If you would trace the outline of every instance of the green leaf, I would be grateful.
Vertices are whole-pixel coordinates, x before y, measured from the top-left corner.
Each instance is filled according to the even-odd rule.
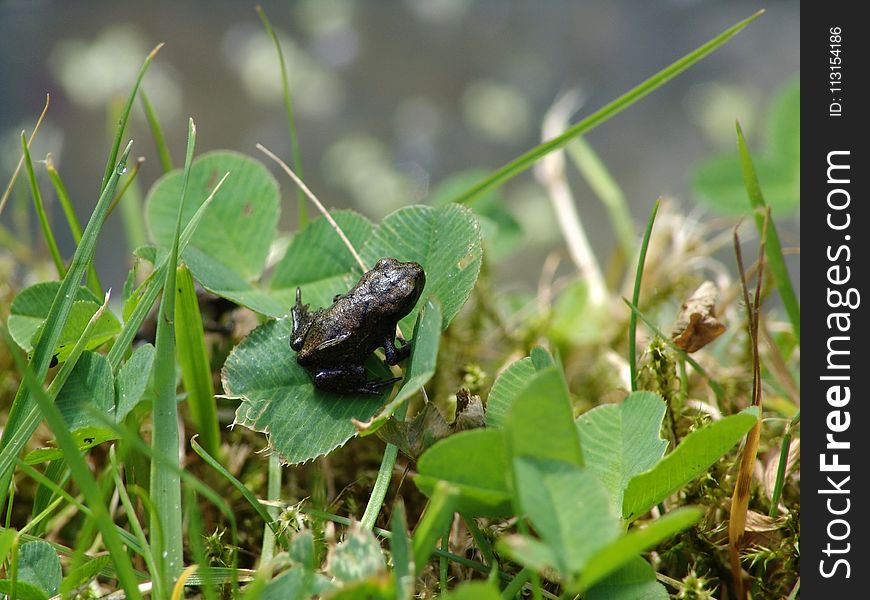
[[[49,596],[56,595],[62,578],[61,563],[56,551],[52,545],[42,540],[35,540],[24,544],[20,547],[18,557],[18,581],[35,585]]]
[[[155,353],[155,347],[150,344],[144,344],[135,350],[128,360],[121,366],[115,379],[116,393],[116,408],[115,415],[117,423],[123,421],[142,399],[149,384]]]
[[[735,154],[714,157],[706,160],[698,166],[692,179],[692,187],[699,200],[716,213],[734,215],[746,214],[750,210],[741,176],[740,158]],[[776,215],[785,215],[799,209],[800,189],[799,172],[791,165],[778,158],[762,156],[755,160],[759,180],[765,192],[765,199]]]
[[[310,591],[307,587],[306,582],[310,578],[303,567],[294,567],[282,573],[266,584],[263,588],[259,595],[255,596],[260,600],[301,600],[310,596]]]
[[[537,371],[529,356],[514,362],[498,376],[491,389],[486,403],[486,423],[488,427],[500,427],[504,426],[508,411],[516,398],[526,385],[529,379],[534,376]]]
[[[585,280],[574,280],[560,293],[553,309],[552,319],[549,324],[550,335],[555,341],[577,345],[589,344],[600,340],[608,320],[607,316],[611,311],[610,305],[603,303],[597,303],[589,299],[589,283]]]
[[[587,600],[668,600],[670,596],[662,584],[658,583],[654,569],[641,557],[635,555],[629,563],[606,578],[593,588],[583,597]]]
[[[396,584],[396,600],[410,600],[414,594],[415,571],[413,554],[405,516],[404,503],[399,499],[394,508],[391,519],[391,531],[392,535],[390,545],[393,561]]]
[[[550,570],[558,573],[560,560],[557,555],[557,550],[542,542],[527,535],[517,534],[511,534],[498,539],[496,546],[500,551],[516,562],[539,573]]]
[[[795,162],[799,165],[800,157],[800,82],[798,78],[781,87],[773,101],[771,110],[768,118],[767,143],[770,151],[776,155]]]
[[[508,413],[505,426],[509,441],[512,457],[525,456],[564,461],[579,466],[584,464],[567,388],[562,372],[558,367],[552,366],[539,371],[527,380],[524,388],[519,392]]]
[[[117,437],[114,432],[104,426],[94,413],[113,415],[115,409],[114,398],[114,383],[110,367],[104,355],[86,351],[79,359],[69,377],[57,395],[56,404],[80,450],[86,449]],[[35,464],[64,457],[61,448],[39,448],[29,453],[24,459],[27,464]]]
[[[327,573],[344,583],[348,583],[365,579],[386,570],[386,566],[380,544],[374,536],[371,531],[358,526],[352,526],[344,541],[331,548],[328,556],[326,569]]]
[[[192,275],[188,268],[182,264],[177,268],[176,277],[175,332],[177,343],[177,359],[180,366],[184,388],[187,392],[187,402],[197,430],[202,438],[203,446],[213,455],[218,455],[220,451],[220,437],[210,362],[206,347],[203,323]]]
[[[440,301],[442,309],[442,330],[446,328],[465,303],[477,279],[482,260],[482,253],[479,221],[469,209],[455,204],[449,204],[441,207],[413,206],[402,208],[386,216],[365,244],[361,252],[364,261],[369,265],[374,265],[380,258],[391,257],[401,261],[415,261],[424,268],[426,275],[426,285],[422,297],[434,296]],[[423,303],[418,303],[417,308],[401,321],[403,332],[409,332]]]
[[[49,600],[49,595],[43,590],[34,584],[22,581],[16,581],[15,588],[15,597],[19,600]],[[13,590],[12,580],[3,578],[0,582],[0,594],[6,594],[9,598]]]
[[[271,447],[288,463],[301,463],[327,453],[340,446],[357,433],[350,418],[365,421],[372,417],[384,402],[385,397],[366,394],[354,395],[326,393],[314,387],[310,375],[297,363],[295,354],[290,347],[292,328],[291,318],[267,322],[257,328],[230,353],[222,371],[222,379],[226,393],[242,400],[236,412],[235,423],[256,431],[266,433]],[[367,363],[375,370],[374,377],[389,378],[389,373],[380,361],[373,358]]]
[[[750,428],[757,422],[759,416],[757,407],[750,407],[738,414],[726,417],[687,435],[676,449],[659,462],[654,468],[631,479],[624,494],[622,513],[623,519],[630,521],[644,514],[653,506],[666,498],[703,473],[735,445]]]
[[[500,600],[501,596],[498,589],[488,582],[475,581],[473,582],[466,582],[461,584],[446,594],[441,596],[442,600]]]
[[[401,405],[417,392],[430,380],[434,373],[437,359],[442,320],[440,306],[436,298],[429,298],[426,304],[418,315],[418,319],[414,329],[411,352],[406,369],[402,386],[393,400],[383,408],[377,416],[361,430],[362,435],[370,435],[382,427]]]
[[[31,352],[46,320],[53,301],[61,285],[59,281],[37,283],[21,291],[12,302],[8,322],[9,331],[16,343],[25,351]],[[52,354],[57,355],[59,361],[65,361],[90,319],[99,308],[103,301],[84,286],[79,286],[68,317]],[[120,324],[115,316],[109,311],[105,311],[96,324],[85,349],[94,349],[114,337],[120,330]]]
[[[61,582],[60,587],[61,594],[68,593],[77,588],[86,584],[96,577],[103,569],[109,565],[111,557],[106,555],[101,555],[85,561],[84,563],[70,570]]]
[[[576,589],[580,591],[586,590],[629,562],[634,557],[687,528],[699,520],[703,515],[701,509],[693,507],[682,507],[668,513],[643,528],[635,528],[617,539],[597,552],[586,564],[576,584]]]
[[[268,285],[268,293],[284,307],[283,312],[271,316],[283,316],[295,301],[296,287],[301,287],[303,301],[311,306],[312,310],[331,305],[335,295],[347,292],[360,276],[359,268],[352,254],[326,219],[321,217],[313,221],[294,237],[281,260],[277,263]],[[343,210],[330,213],[355,248],[360,249],[370,235],[373,225],[367,218],[353,211]],[[375,266],[373,261],[368,267]]]
[[[567,462],[527,456],[516,456],[514,460],[515,481],[520,504],[537,532],[556,558],[559,571],[565,575],[581,571],[595,553],[620,535],[620,525],[607,498],[607,491],[594,475],[588,470]]]
[[[500,427],[504,426],[508,410],[530,379],[536,372],[555,365],[552,357],[543,347],[533,347],[531,356],[514,362],[498,376],[493,385],[487,399],[486,408],[486,424],[490,427]]]
[[[230,176],[216,195],[183,255],[185,261],[203,286],[214,291],[226,289],[229,283],[244,283],[259,278],[264,268],[266,258],[275,235],[279,212],[280,195],[277,182],[262,163],[239,153],[227,151],[214,151],[202,155],[192,163],[189,186],[181,222],[183,228],[206,198],[224,173],[231,172]],[[153,239],[166,249],[172,245],[175,232],[176,218],[182,190],[183,175],[181,170],[175,170],[160,178],[152,187],[146,199],[146,220]]]
[[[441,481],[436,484],[434,490],[414,532],[412,543],[415,568],[415,572],[421,573],[435,546],[436,541],[444,535],[450,525],[457,505],[458,491],[455,487],[448,483]]]
[[[520,224],[507,208],[507,202],[499,190],[493,189],[476,197],[468,205],[481,219],[483,237],[488,256],[496,259],[504,257],[517,251],[523,234]],[[485,177],[488,173],[481,169],[472,169],[451,175],[439,183],[428,196],[428,203],[433,206],[445,205]],[[491,227],[488,232],[483,223],[488,223]]]
[[[585,463],[598,477],[607,489],[617,514],[622,514],[623,494],[630,480],[636,475],[654,467],[662,457],[667,449],[667,441],[660,438],[661,425],[666,409],[664,401],[655,393],[644,391],[631,393],[621,404],[609,404],[596,407],[580,416],[576,422]]]
[[[417,465],[418,475],[413,479],[417,487],[427,495],[431,496],[438,481],[447,481],[458,490],[457,511],[470,516],[506,517],[512,514],[511,490],[508,478],[510,474],[510,465],[504,432],[492,429],[475,429],[453,435],[436,443],[419,458]]]

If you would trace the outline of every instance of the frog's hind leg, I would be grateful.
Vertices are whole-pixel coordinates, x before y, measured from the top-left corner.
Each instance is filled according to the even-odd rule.
[[[291,308],[292,324],[291,348],[298,352],[303,346],[305,336],[313,320],[313,315],[308,311],[309,305],[301,303],[301,289],[297,286],[296,295],[296,304]]]
[[[361,393],[379,395],[381,389],[394,383],[402,378],[393,378],[385,380],[367,380],[365,368],[361,365],[320,369],[314,375],[315,386],[325,391],[348,394]]]
[[[402,346],[398,348],[395,344],[395,334],[388,336],[383,345],[385,353],[385,363],[389,366],[395,365],[409,357],[411,348],[411,344],[407,342]]]

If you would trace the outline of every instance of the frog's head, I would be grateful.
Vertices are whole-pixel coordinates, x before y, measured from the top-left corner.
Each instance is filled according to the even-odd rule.
[[[423,268],[417,262],[401,262],[393,258],[381,258],[370,273],[372,275],[371,288],[382,301],[382,307],[385,314],[389,314],[399,319],[410,313],[416,304],[425,286],[425,274]]]

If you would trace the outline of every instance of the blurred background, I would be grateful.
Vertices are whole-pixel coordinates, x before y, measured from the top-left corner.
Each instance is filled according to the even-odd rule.
[[[725,46],[630,109],[591,132],[587,138],[623,189],[636,223],[644,222],[655,197],[670,197],[684,210],[712,216],[691,183],[700,162],[735,150],[734,119],[739,118],[754,150],[764,152],[765,117],[781,88],[796,81],[799,68],[799,1],[748,2],[731,0],[581,1],[424,0],[420,1],[301,0],[292,2],[261,2],[281,40],[287,62],[306,182],[329,207],[352,207],[376,220],[398,207],[421,202],[446,177],[468,169],[495,169],[540,142],[542,116],[563,91],[579,88],[583,100],[572,121],[583,117],[758,9],[767,13]],[[20,156],[20,131],[31,131],[48,91],[52,104],[31,155],[39,161],[50,152],[84,223],[95,203],[113,131],[111,114],[126,97],[144,57],[158,42],[166,42],[143,82],[161,121],[177,167],[183,158],[187,118],[192,115],[198,126],[197,153],[226,147],[263,159],[254,146],[259,141],[289,161],[290,146],[276,54],[251,2],[3,0],[0,4],[0,176],[4,186]],[[534,284],[547,254],[562,244],[548,196],[528,172],[507,183],[501,195],[524,233],[511,260],[500,268],[500,279]],[[572,186],[594,251],[604,263],[617,243],[602,206],[573,168],[569,169]],[[141,240],[129,240],[117,210],[104,230],[96,260],[104,285],[119,289],[130,265],[117,257]],[[153,141],[138,102],[127,137],[135,139],[134,155],[147,158],[137,181],[142,196],[161,173]],[[23,178],[0,223],[16,235],[37,237],[31,201]],[[296,196],[292,184],[269,164],[282,186],[282,231],[295,228]],[[798,245],[796,216],[782,222],[784,245]],[[55,223],[63,221],[46,176],[42,186]],[[73,246],[65,227],[57,227],[62,252],[69,257]]]

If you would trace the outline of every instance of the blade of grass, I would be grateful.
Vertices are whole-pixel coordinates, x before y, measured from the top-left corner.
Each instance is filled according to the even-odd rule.
[[[49,398],[34,375],[30,365],[26,365],[17,353],[10,350],[15,346],[4,326],[3,336],[10,351],[23,378],[23,384],[27,386],[54,435],[58,445],[63,451],[77,485],[84,496],[102,535],[105,546],[111,556],[121,585],[129,598],[137,599],[141,598],[132,564],[124,548],[108,510],[102,501],[98,485],[78,449],[76,443],[59,410]]]
[[[164,134],[158,118],[151,102],[144,89],[140,89],[139,95],[150,130],[154,139],[161,166],[164,173],[168,173],[173,169],[173,165],[170,152],[165,140]]]
[[[778,506],[782,491],[791,443],[792,435],[792,430],[800,421],[800,411],[799,409],[790,422],[786,426],[781,445],[781,450],[773,490],[771,496],[771,505],[769,511],[769,516],[773,518],[777,517],[778,513]]]
[[[196,564],[202,568],[207,564],[207,560],[203,543],[203,531],[201,511],[197,505],[197,497],[196,492],[188,488],[185,490],[186,496],[186,503],[188,519],[188,536],[190,551]],[[207,600],[217,600],[217,593],[212,582],[207,581],[202,584],[204,595]]]
[[[17,179],[24,162],[23,154],[20,158],[14,171],[0,200],[0,215],[2,215],[3,211]],[[27,143],[29,147],[33,142],[37,134],[46,114],[50,104],[50,95],[46,93],[46,99],[44,107],[40,115],[37,120],[33,130]]]
[[[187,402],[204,446],[212,455],[220,456],[220,440],[215,397],[208,354],[206,348],[201,315],[192,274],[185,265],[181,264],[176,271],[176,281],[175,329],[177,341],[177,358],[181,368],[183,385],[188,394]]]
[[[458,500],[458,489],[446,482],[440,480],[436,485],[422,516],[414,532],[412,543],[415,572],[421,573],[429,557],[433,552],[437,539],[443,535],[448,523],[452,520],[456,504]],[[444,552],[443,548],[440,556],[443,556]]]
[[[398,454],[398,447],[392,444],[386,444],[380,467],[360,523],[362,528],[372,530],[385,500]],[[406,402],[395,411],[394,418],[399,421],[403,421],[408,407]]]
[[[112,174],[123,135],[128,122],[133,103],[145,74],[154,58],[164,44],[160,43],[147,55],[138,73],[133,87],[129,95],[123,110],[107,161],[101,186],[101,189],[106,187]]]
[[[627,260],[635,254],[635,231],[627,201],[623,191],[604,163],[589,143],[581,136],[567,143],[566,152],[606,210],[623,256]]]
[[[129,188],[133,185],[140,170],[145,161],[144,157],[138,157],[132,167],[128,175],[126,180],[123,184],[109,207],[109,216],[113,212]],[[137,206],[137,215],[141,214]]]
[[[454,202],[465,203],[491,189],[496,187],[525,170],[545,155],[566,145],[570,140],[591,130],[630,106],[720,47],[762,14],[762,10],[727,29],[719,35],[673,63],[568,129],[563,133],[549,141],[535,147],[497,170],[486,178],[457,197]]]
[[[41,334],[35,345],[29,365],[36,379],[40,382],[44,380],[55,348],[76,296],[75,291],[94,255],[98,236],[104,221],[109,202],[113,195],[120,175],[125,168],[132,142],[129,142],[118,164],[102,193],[83,233],[81,241],[77,247],[67,272],[52,303]],[[5,449],[11,436],[18,432],[22,420],[30,413],[35,403],[27,386],[22,385],[18,389],[7,419],[0,441],[0,449]],[[11,462],[0,469],[0,507],[5,500],[11,475]]]
[[[58,199],[64,211],[71,234],[76,245],[80,243],[82,236],[81,226],[71,202],[67,189],[53,163],[50,153],[46,158],[45,162],[49,177],[55,190]],[[103,293],[100,281],[93,263],[88,266],[87,282],[89,289],[99,296]]]
[[[301,161],[301,154],[296,127],[285,62],[280,42],[262,7],[258,5],[256,10],[267,32],[274,44],[279,60],[280,65],[283,100],[287,116],[288,126],[291,145],[291,153],[295,172],[304,179]],[[307,225],[308,220],[305,196],[301,189],[297,189],[297,193],[299,228],[301,230]]]
[[[135,509],[120,475],[121,467],[117,460],[114,446],[110,446],[109,456],[112,467],[111,471],[120,500],[124,508],[131,529],[143,551],[142,555],[154,583],[155,597],[160,598],[164,597],[164,583],[160,576],[160,571],[157,567],[154,555],[139,521]]]
[[[155,455],[162,457],[162,461],[152,460],[151,468],[150,495],[154,504],[151,520],[160,522],[163,535],[159,535],[156,529],[152,528],[150,541],[153,549],[165,559],[164,568],[161,575],[166,582],[173,581],[183,569],[183,548],[181,508],[181,481],[176,471],[165,467],[164,462],[175,467],[179,465],[179,440],[175,370],[176,366],[175,313],[176,270],[183,209],[186,197],[196,138],[195,122],[189,119],[188,139],[181,194],[176,220],[175,234],[169,255],[163,288],[165,292],[161,301],[158,315],[153,372],[155,394],[152,413],[153,424],[152,447]]]
[[[139,288],[141,292],[141,298],[119,334],[107,355],[107,359],[114,373],[120,368],[122,359],[152,307],[162,289],[169,257],[165,256]],[[193,236],[202,218],[219,190],[229,175],[228,171],[218,182],[205,200],[199,207],[185,227],[179,242],[179,255],[182,255]]]
[[[271,502],[276,502],[280,499],[281,477],[281,466],[277,453],[269,454],[268,465],[267,500]],[[272,525],[265,523],[264,529],[261,556],[260,561],[260,565],[268,565],[272,559],[275,553],[275,536],[272,530]],[[279,513],[277,506],[270,506],[266,509],[273,522],[278,519]]]
[[[788,316],[798,342],[800,342],[800,306],[793,288],[786,266],[779,238],[773,220],[764,218],[767,208],[751,156],[748,149],[740,124],[736,122],[736,127],[742,174],[744,182],[751,205],[755,209],[754,214],[760,236],[766,237],[766,257],[768,261],[768,267],[772,274],[786,312]]]
[[[199,444],[195,438],[191,438],[191,447],[205,462],[220,474],[247,500],[250,505],[270,528],[275,536],[281,541],[285,548],[287,542],[281,534],[278,524],[264,506],[245,485],[230,473],[212,456]]]
[[[652,230],[660,203],[660,199],[657,199],[650,213],[639,252],[632,299],[632,305],[636,307],[638,306],[645,260],[648,248]],[[631,383],[631,392],[636,391],[637,366],[636,345],[637,313],[633,310],[630,317],[628,342],[629,344],[629,354],[628,358],[629,362]]]
[[[35,175],[26,137],[23,130],[20,135],[21,144],[35,209],[38,217],[43,236],[48,247],[56,268],[59,278],[63,278],[65,274],[66,269],[45,211],[44,205],[36,176]]]

